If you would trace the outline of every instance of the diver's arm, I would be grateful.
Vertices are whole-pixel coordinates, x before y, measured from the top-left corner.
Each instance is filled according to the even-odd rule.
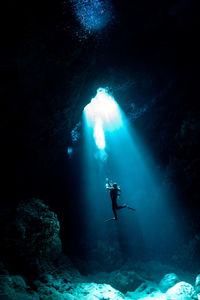
[[[113,187],[108,178],[106,178],[107,183],[106,184],[105,186],[107,187],[105,188],[110,190],[114,188]]]
[[[107,183],[109,186],[113,186],[112,185],[109,180],[110,179],[106,178]]]
[[[111,190],[115,189],[112,187],[114,186],[110,186],[108,185],[110,184],[106,183],[106,189]]]

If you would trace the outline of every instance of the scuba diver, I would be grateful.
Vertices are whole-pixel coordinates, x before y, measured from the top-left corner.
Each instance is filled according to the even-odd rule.
[[[117,220],[117,210],[120,209],[127,208],[132,210],[135,211],[135,209],[125,204],[121,206],[120,207],[117,203],[117,199],[118,201],[121,191],[121,190],[117,183],[111,183],[107,177],[106,179],[107,183],[106,184],[106,189],[110,191],[110,196],[112,203],[112,208],[114,216],[114,218],[109,219],[104,222],[107,222],[113,220]]]

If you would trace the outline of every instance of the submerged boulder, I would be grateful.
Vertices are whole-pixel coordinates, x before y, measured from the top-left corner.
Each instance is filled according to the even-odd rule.
[[[60,225],[57,216],[54,212],[50,211],[47,205],[43,203],[40,199],[33,199],[26,201],[22,201],[19,205],[17,209],[17,215],[16,222],[17,230],[20,236],[22,245],[22,249],[27,252],[34,255],[39,256],[44,256],[50,258],[57,258],[61,251],[61,242],[59,238]]]
[[[195,291],[192,285],[182,281],[178,283],[168,290],[166,294],[166,299],[169,300],[188,300],[193,299],[193,297],[195,293]]]
[[[86,276],[88,280],[96,283],[105,283],[110,285],[114,288],[123,293],[125,293],[129,291],[133,291],[142,284],[145,280],[135,272],[134,271],[116,270],[110,273],[105,272],[101,272],[94,274]]]
[[[121,293],[110,286],[111,285],[106,284],[86,283],[79,283],[81,284],[76,284],[72,286],[70,290],[67,292],[69,293],[75,297],[75,299],[88,300],[100,300],[104,299],[109,300],[122,300],[127,298]]]
[[[114,271],[110,274],[108,283],[113,287],[120,291],[120,292],[125,293],[128,291],[133,291],[144,282],[144,279],[138,275],[138,274],[133,271],[124,271],[116,270],[118,271]]]
[[[197,294],[200,294],[200,274],[198,274],[195,281],[195,290]]]
[[[166,292],[169,288],[173,287],[176,283],[180,282],[180,281],[178,277],[175,273],[168,273],[170,274],[166,274],[162,279],[159,284],[159,286],[162,292]]]
[[[25,201],[21,201],[17,207],[8,231],[5,236],[5,240],[4,245],[5,249],[4,251],[6,255],[4,256],[7,261],[8,268],[15,271],[15,273],[37,274],[46,269],[49,264],[56,259],[57,259],[61,252],[62,247],[60,238],[59,237],[60,225],[57,216],[54,212],[50,211],[48,206],[39,199],[34,198]]]
[[[39,300],[40,298],[38,294],[32,290],[31,289],[26,283],[24,279],[21,276],[17,275],[13,276],[7,275],[1,275],[0,278],[0,299],[5,299],[26,300]]]
[[[127,292],[125,295],[129,298],[127,299],[139,300],[137,299],[146,300],[152,299],[161,300],[166,300],[166,297],[164,293],[161,293],[161,292],[157,284],[153,282],[149,281],[147,281],[143,283],[133,292]]]

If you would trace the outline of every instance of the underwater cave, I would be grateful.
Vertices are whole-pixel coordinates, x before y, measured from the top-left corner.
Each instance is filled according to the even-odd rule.
[[[140,299],[175,300],[200,299],[200,225],[199,200],[200,158],[199,146],[200,136],[200,122],[198,106],[198,68],[199,49],[198,40],[199,17],[196,0],[104,0],[59,0],[36,2],[32,0],[27,2],[11,0],[6,5],[1,47],[1,126],[1,163],[0,242],[0,299],[15,300],[95,300],[99,299],[122,300]]]

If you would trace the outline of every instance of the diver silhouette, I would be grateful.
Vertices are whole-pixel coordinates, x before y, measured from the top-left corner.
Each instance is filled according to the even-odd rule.
[[[112,208],[114,216],[114,218],[109,219],[104,222],[106,222],[114,220],[118,220],[117,214],[117,210],[125,208],[131,209],[131,210],[135,211],[135,209],[125,204],[120,206],[117,204],[117,200],[119,199],[121,192],[121,190],[117,183],[111,183],[107,177],[106,179],[107,183],[106,184],[106,189],[110,191],[110,196],[112,203]]]

